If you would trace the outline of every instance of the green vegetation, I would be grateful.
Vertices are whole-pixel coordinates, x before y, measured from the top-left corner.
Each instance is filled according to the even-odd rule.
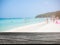
[[[42,18],[54,16],[56,17],[57,15],[60,19],[60,11],[55,11],[57,12],[49,12],[44,14],[40,14],[35,17],[36,18]]]

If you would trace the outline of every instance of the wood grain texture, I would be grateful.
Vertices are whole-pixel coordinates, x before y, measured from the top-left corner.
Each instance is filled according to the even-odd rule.
[[[60,33],[45,33],[47,32],[43,33],[25,33],[27,32],[23,33],[19,33],[15,32],[16,33],[11,32],[13,33],[9,32],[11,33],[7,32],[8,33],[5,32],[1,32],[0,35],[0,44],[60,44]]]

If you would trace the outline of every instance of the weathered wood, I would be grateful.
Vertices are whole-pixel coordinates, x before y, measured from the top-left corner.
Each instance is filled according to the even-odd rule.
[[[8,33],[3,32],[1,33],[0,34],[0,44],[60,44],[60,33],[17,33],[15,32],[16,33],[11,32],[13,33],[9,32],[11,33],[7,32]]]

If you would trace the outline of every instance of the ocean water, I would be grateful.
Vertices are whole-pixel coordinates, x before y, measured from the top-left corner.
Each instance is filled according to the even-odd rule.
[[[43,21],[47,19],[43,18],[0,18],[0,32],[3,31],[4,31],[15,28],[21,26],[29,25],[32,24],[38,23]]]

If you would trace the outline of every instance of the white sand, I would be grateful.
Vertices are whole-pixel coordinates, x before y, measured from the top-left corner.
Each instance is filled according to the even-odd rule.
[[[51,22],[47,24],[46,22],[42,22],[42,23],[33,24],[25,26],[12,29],[8,31],[4,31],[7,32],[60,32],[60,24],[56,24]]]

